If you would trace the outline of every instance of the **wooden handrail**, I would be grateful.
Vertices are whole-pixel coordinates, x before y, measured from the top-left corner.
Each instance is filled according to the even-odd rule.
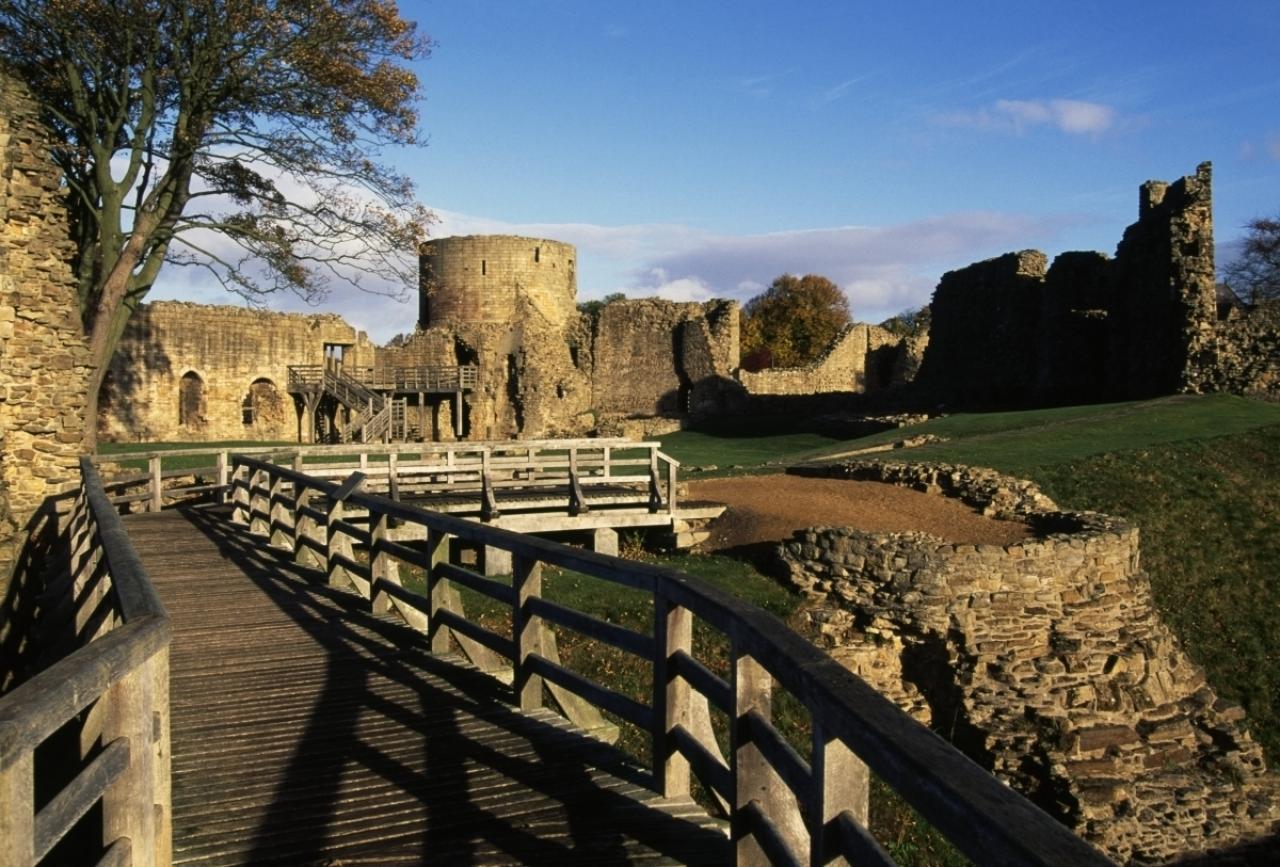
[[[65,528],[69,593],[107,601],[109,613],[100,623],[75,624],[79,647],[0,698],[0,865],[29,865],[44,857],[72,826],[95,805],[101,803],[102,853],[130,852],[129,864],[166,865],[171,861],[171,824],[168,677],[169,619],[90,460],[80,458],[81,486]],[[37,812],[33,784],[44,761],[69,761],[65,753],[37,756],[37,747],[71,723],[80,726],[79,772],[70,776],[72,781]],[[82,716],[82,711],[97,702],[93,713]]]
[[[237,521],[251,525],[251,515],[287,502],[326,500],[329,521],[302,521],[294,511],[290,541],[296,557],[321,552],[319,565],[333,577],[346,576],[374,605],[403,610],[409,623],[425,630],[433,652],[448,651],[451,637],[486,648],[508,658],[517,703],[524,709],[541,706],[543,685],[585,698],[651,730],[653,787],[666,795],[687,794],[691,771],[728,804],[738,863],[794,862],[819,864],[880,851],[866,832],[868,767],[894,789],[963,853],[978,864],[1109,865],[1102,854],[973,762],[772,615],[725,592],[674,570],[599,554],[420,509],[362,491],[339,491],[339,484],[245,455],[235,455],[233,485]],[[542,566],[552,565],[647,593],[654,602],[654,640],[629,637],[612,624],[597,629],[594,618],[540,601]],[[647,655],[654,672],[650,704],[639,703],[568,669],[549,653],[546,619]],[[514,566],[512,583],[493,598],[510,601],[512,634],[501,636],[466,618],[450,582],[488,580],[448,561],[449,537],[509,552]],[[406,546],[379,545],[379,527],[390,521],[422,527],[428,550],[405,560],[427,564],[427,596],[420,597],[400,585],[397,563]],[[775,683],[806,706],[814,734],[806,754],[797,753],[773,728],[771,692]],[[731,647],[732,676],[727,683],[694,659],[690,628],[695,617],[725,635]],[[346,507],[366,510],[373,528],[368,564],[351,555],[352,533],[332,516]],[[723,763],[707,720],[708,700],[726,708],[730,721],[731,758]]]
[[[414,490],[444,488],[457,493],[479,492],[479,511],[487,521],[499,516],[496,491],[507,488],[568,487],[565,507],[570,516],[588,512],[582,489],[604,485],[649,485],[649,508],[654,512],[677,513],[677,460],[662,452],[658,441],[631,441],[624,438],[581,438],[560,440],[486,441],[472,443],[327,445],[318,446],[258,447],[234,451],[278,463],[286,461],[321,478],[341,478],[356,464],[379,489]],[[226,497],[231,448],[217,447],[151,451],[88,458],[94,464],[109,460],[146,461],[147,471],[113,479],[108,486],[113,504],[144,502],[150,512],[195,498]],[[165,468],[165,459],[209,457],[212,465],[195,468]],[[196,477],[192,484],[165,484],[189,476]],[[352,460],[332,462],[348,455]],[[321,461],[307,465],[307,458]]]

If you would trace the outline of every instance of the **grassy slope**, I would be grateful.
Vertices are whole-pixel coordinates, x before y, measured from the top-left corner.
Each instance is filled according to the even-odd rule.
[[[1158,608],[1221,694],[1245,705],[1253,733],[1265,745],[1270,762],[1280,765],[1280,663],[1274,637],[1280,635],[1280,406],[1219,394],[1201,397],[1181,396],[1143,402],[989,414],[953,415],[910,428],[910,434],[935,433],[951,441],[917,449],[867,456],[898,460],[945,461],[987,466],[1035,481],[1064,507],[1094,509],[1131,518],[1142,530],[1144,566],[1150,575]],[[713,447],[706,437],[677,434],[664,438],[664,448],[680,459],[696,463],[747,464],[775,442],[774,460],[798,461],[903,438],[901,430],[805,450],[799,437],[722,438],[717,461],[704,457]]]

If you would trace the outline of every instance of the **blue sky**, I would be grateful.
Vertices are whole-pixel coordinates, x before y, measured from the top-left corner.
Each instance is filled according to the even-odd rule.
[[[1149,178],[1173,179],[1214,161],[1217,241],[1225,254],[1248,218],[1280,210],[1280,5],[1264,2],[1038,2],[626,3],[577,0],[437,2],[401,2],[401,11],[437,42],[431,58],[421,63],[423,149],[383,155],[417,180],[420,199],[441,217],[432,234],[511,233],[553,238],[578,244],[580,299],[616,292],[684,299],[749,298],[784,271],[825,273],[846,289],[856,318],[874,322],[927,300],[942,271],[1018,248],[1114,250],[1124,227],[1136,218],[1138,184]],[[381,340],[412,327],[417,305],[335,291],[326,304]],[[172,271],[152,296],[230,301]]]

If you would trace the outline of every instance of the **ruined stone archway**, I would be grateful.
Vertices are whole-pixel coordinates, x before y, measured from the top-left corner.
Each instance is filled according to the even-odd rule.
[[[207,422],[206,411],[205,384],[199,374],[189,370],[180,378],[178,401],[178,425],[190,431],[203,430]]]
[[[286,423],[286,417],[284,397],[271,379],[260,377],[252,382],[241,403],[242,421],[246,427],[251,427],[259,431],[281,431]]]

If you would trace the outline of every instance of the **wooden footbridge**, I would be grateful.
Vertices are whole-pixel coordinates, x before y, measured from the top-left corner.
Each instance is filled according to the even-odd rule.
[[[89,459],[81,462],[82,486],[59,521],[39,540],[47,565],[28,649],[62,636],[23,682],[0,698],[0,866],[45,863],[167,864],[626,863],[893,863],[867,830],[868,767],[978,864],[1102,865],[1108,861],[771,616],[680,573],[562,545],[369,493],[358,470],[339,482],[250,455],[233,455],[214,503],[119,517]],[[649,613],[650,628],[637,630],[590,616],[542,593],[544,566],[633,589]],[[573,632],[628,652],[650,684],[642,695],[625,694],[562,663],[555,638]],[[511,577],[497,581],[457,562],[459,544],[501,549],[511,557]],[[802,709],[807,735],[780,734],[771,709],[784,692]],[[639,734],[646,748],[630,757],[606,742],[615,723]],[[496,604],[502,622],[467,615],[459,589]],[[720,635],[730,648],[724,661],[707,654],[705,634]],[[704,795],[690,799],[695,779]]]

